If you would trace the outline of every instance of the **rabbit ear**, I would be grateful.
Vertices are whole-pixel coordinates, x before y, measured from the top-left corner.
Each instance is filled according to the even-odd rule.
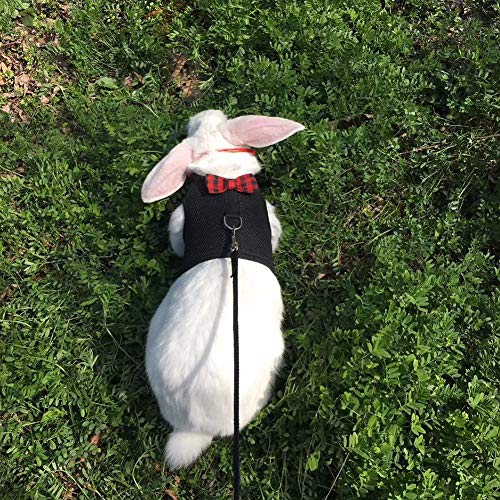
[[[271,145],[281,141],[298,132],[306,128],[301,124],[292,120],[276,117],[269,117],[257,115],[248,115],[229,120],[224,125],[222,131],[225,139],[237,146],[246,145],[256,147],[262,147]]]
[[[149,173],[142,186],[141,193],[142,200],[146,203],[154,202],[169,196],[175,192],[183,185],[186,178],[188,165],[192,162],[193,154],[192,149],[185,140],[170,151]]]

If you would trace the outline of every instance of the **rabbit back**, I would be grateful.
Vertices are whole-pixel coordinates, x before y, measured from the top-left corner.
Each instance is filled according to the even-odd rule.
[[[176,429],[187,429],[214,435],[230,435],[233,431],[233,372],[232,285],[230,260],[224,258],[202,262],[181,275],[174,283],[152,319],[148,335],[146,353],[146,368],[151,385],[160,405],[163,416]],[[239,327],[240,349],[240,422],[242,428],[266,404],[272,378],[279,366],[284,347],[281,331],[283,307],[279,283],[269,268],[257,262],[241,259],[239,263]]]

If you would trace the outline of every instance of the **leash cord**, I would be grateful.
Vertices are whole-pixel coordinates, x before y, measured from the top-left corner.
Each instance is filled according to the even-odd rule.
[[[233,499],[240,500],[240,450],[239,417],[239,336],[238,313],[238,244],[236,238],[236,230],[233,226],[232,231],[231,262],[233,287],[233,338],[234,360],[234,390],[233,403],[234,427],[233,458],[233,476],[234,488]]]

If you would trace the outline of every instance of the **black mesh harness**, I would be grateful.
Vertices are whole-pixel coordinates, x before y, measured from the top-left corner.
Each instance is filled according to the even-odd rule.
[[[213,259],[229,257],[231,250],[231,234],[224,222],[224,217],[229,226],[242,224],[238,230],[239,258],[254,261],[264,265],[274,272],[274,267],[271,242],[271,231],[265,199],[260,189],[251,194],[230,190],[220,194],[212,194],[208,192],[205,182],[205,177],[197,175],[191,175],[190,184],[183,202],[185,217],[183,237],[185,245],[184,257],[181,270],[184,272],[202,262]]]

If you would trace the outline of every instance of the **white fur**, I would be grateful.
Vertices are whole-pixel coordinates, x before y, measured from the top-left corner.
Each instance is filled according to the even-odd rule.
[[[205,450],[209,445],[213,439],[211,435],[197,432],[192,432],[174,431],[170,436],[165,449],[165,458],[173,469],[174,468],[182,467],[183,465],[191,463],[197,458],[201,451]]]
[[[196,158],[189,166],[189,171],[201,175],[211,174],[233,179],[244,174],[256,174],[262,169],[255,156],[249,153],[242,153],[220,152],[216,149],[234,148],[232,144],[225,139],[221,131],[227,119],[222,112],[214,110],[208,110],[197,115],[190,120],[188,127],[188,135],[187,142],[195,153]]]
[[[232,283],[229,259],[215,259],[200,263],[183,274],[175,281],[151,321],[146,347],[146,370],[163,416],[174,428],[166,447],[166,458],[171,468],[187,466],[210,444],[212,437],[233,434],[233,343],[232,320]],[[267,402],[271,381],[279,366],[284,347],[281,330],[283,307],[279,283],[273,273],[265,265],[242,259],[239,264],[240,407],[240,427],[244,427]],[[220,133],[220,126],[227,120],[223,113],[211,110],[199,114],[190,120],[187,140],[197,156],[188,169],[203,176],[208,173],[231,178],[247,173],[256,173],[261,169],[258,160],[251,154],[219,152],[215,149],[232,147]],[[184,249],[183,233],[184,209],[180,205],[172,214],[169,225],[171,245],[175,253],[182,256]],[[277,245],[282,231],[272,205],[268,204],[273,252]]]
[[[177,256],[182,257],[184,254],[184,250],[185,246],[183,236],[183,231],[185,216],[183,205],[179,205],[174,211],[170,217],[169,226],[169,238],[172,249]]]
[[[275,212],[275,208],[273,205],[266,201],[266,203],[269,219],[271,230],[271,238],[272,250],[273,252],[277,249],[282,232],[281,224],[278,219]]]
[[[201,263],[180,276],[175,282],[153,317],[147,341],[146,358],[146,369],[163,416],[174,428],[174,434],[179,431],[201,433],[211,436],[231,435],[233,431],[233,351],[232,328],[232,288],[229,259],[216,259]],[[270,382],[279,365],[284,346],[280,328],[283,310],[279,284],[271,271],[266,267],[253,261],[241,260],[239,267],[240,408],[240,421],[242,429],[267,401]],[[179,448],[169,442],[167,458],[171,466],[188,466],[206,446],[200,446],[197,453]],[[192,458],[184,460],[185,455]]]

